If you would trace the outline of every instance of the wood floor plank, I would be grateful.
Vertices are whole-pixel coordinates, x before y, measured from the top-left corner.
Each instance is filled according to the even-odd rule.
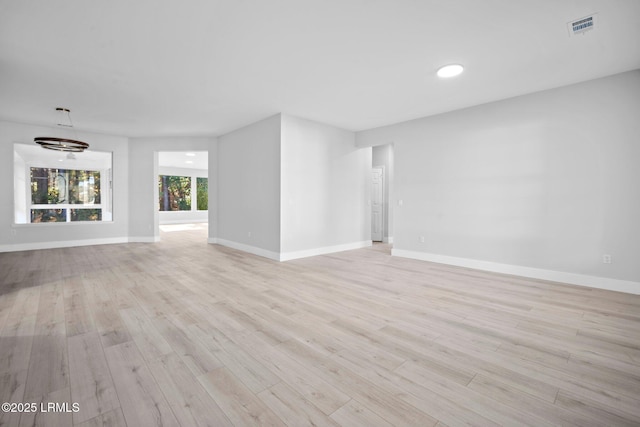
[[[96,330],[92,314],[89,309],[90,305],[88,304],[85,285],[81,277],[73,277],[65,280],[64,287],[64,300],[67,335],[68,337],[78,334],[82,334]]]
[[[283,420],[286,425],[291,426],[299,426],[336,427],[339,425],[328,417],[284,382],[280,382],[256,395]]]
[[[499,401],[494,401],[489,397],[483,394],[474,392],[469,388],[447,380],[412,362],[407,362],[395,371],[399,375],[417,382],[423,386],[451,400],[456,400],[463,406],[494,422],[503,425],[552,426],[553,424],[533,413],[522,414],[514,411],[507,405]]]
[[[236,338],[239,345],[246,351],[254,351],[255,356],[271,371],[327,415],[331,414],[345,403],[350,400],[349,396],[341,392],[339,388],[332,385],[308,369],[308,364],[304,361],[300,362],[253,335],[247,334]]]
[[[99,334],[95,331],[79,335],[68,338],[69,365],[71,394],[73,400],[79,404],[80,411],[73,414],[73,422],[78,424],[113,410],[120,407],[118,398],[104,354]]]
[[[154,362],[149,364],[149,368],[167,400],[180,424],[184,426],[206,426],[215,427],[232,425],[230,421],[213,399],[196,379],[192,372],[178,355],[171,353]]]
[[[180,328],[165,318],[156,318],[154,322],[156,327],[172,348],[175,353],[179,355],[195,376],[203,374],[223,366],[214,353],[209,352],[195,337],[192,337],[188,328]]]
[[[276,414],[272,411],[247,388],[225,368],[221,367],[209,373],[199,377],[200,382],[222,409],[234,425],[239,426],[283,426],[285,425]]]
[[[307,362],[306,364],[310,370],[334,386],[358,401],[390,423],[398,425],[411,425],[432,426],[436,424],[437,420],[413,406],[396,397],[393,393],[378,386],[327,357],[323,356],[296,340],[290,340],[278,346],[289,354]]]
[[[0,424],[101,426],[194,425],[418,425],[422,426],[515,425],[638,425],[640,421],[640,296],[480,271],[390,256],[390,246],[383,245],[280,263],[228,248],[207,244],[207,225],[193,224],[178,232],[161,232],[161,241],[154,244],[135,243],[0,253],[0,400],[80,403],[80,413],[0,414]]]
[[[105,348],[105,354],[127,425],[144,426],[180,426],[165,398],[145,363],[144,359],[133,342],[129,342]]]
[[[387,427],[393,427],[393,425],[383,419],[356,401],[355,400],[351,400],[332,414],[331,413],[331,418],[343,426],[366,427],[374,426]]]
[[[79,424],[75,424],[76,427],[127,427],[124,417],[120,409],[115,409]]]
[[[247,387],[254,393],[258,393],[280,382],[280,378],[268,369],[249,353],[231,341],[225,340],[216,341],[213,337],[211,328],[204,329],[196,325],[191,325],[190,331],[209,351]]]
[[[0,336],[0,373],[13,372],[18,372],[28,368],[36,323],[39,297],[40,297],[41,287],[29,287],[17,291],[12,310],[5,322],[4,327]]]
[[[42,396],[33,397],[26,400],[30,403],[35,403],[38,408],[36,412],[25,412],[21,414],[19,425],[24,426],[49,427],[67,427],[72,425],[73,405],[70,395],[69,387],[54,391]],[[59,406],[49,407],[50,404]]]
[[[86,287],[87,295],[87,301],[92,310],[92,315],[96,329],[100,334],[103,347],[120,344],[132,340],[132,337],[124,324],[116,307],[105,287],[105,280],[100,278],[91,285]]]
[[[27,369],[15,372],[7,372],[3,374],[0,374],[0,402],[16,403],[25,401],[23,398],[26,381]],[[8,412],[2,411],[0,414],[0,426],[16,426],[19,424],[20,416],[20,412]]]
[[[466,352],[490,366],[496,363],[511,371],[521,374],[523,379],[530,378],[529,383],[540,382],[542,386],[535,387],[545,389],[544,384],[571,392],[606,404],[610,406],[619,407],[632,414],[640,414],[638,397],[631,398],[593,383],[584,381],[574,374],[557,369],[551,369],[533,362],[521,359],[514,359],[497,353],[488,354],[468,346],[457,340],[447,340],[446,345],[461,352]],[[515,383],[509,383],[510,386],[531,395],[537,395],[528,387],[521,388],[522,379]],[[504,376],[491,367],[485,370],[497,373],[499,381],[506,382],[510,375]]]
[[[29,359],[29,364],[25,389],[25,398],[33,398],[46,395],[69,387],[68,352],[67,348],[63,291],[61,283],[43,285],[40,297],[32,347]]]
[[[139,281],[138,286],[131,287],[129,290],[135,297],[141,309],[145,311],[146,315],[151,318],[166,316],[170,315],[174,312],[174,308],[161,298],[159,294],[156,290],[150,289],[150,283],[155,283],[155,278],[149,277],[146,273],[137,279]]]
[[[126,309],[119,310],[119,314],[133,339],[138,347],[139,347],[144,358],[149,361],[153,361],[163,356],[172,352],[172,348],[155,326],[154,321],[148,317],[138,308],[131,307]]]
[[[11,312],[15,304],[15,301],[18,294],[18,290],[11,290],[7,284],[5,289],[0,289],[0,332],[3,330]]]
[[[599,402],[590,400],[574,394],[561,390],[556,400],[556,406],[567,409],[573,413],[582,414],[587,414],[595,424],[617,426],[636,426],[640,425],[640,418],[620,410],[619,408],[602,404]]]
[[[498,398],[505,404],[514,408],[520,408],[530,413],[535,413],[537,418],[541,418],[553,425],[565,425],[572,426],[591,425],[592,421],[589,417],[579,414],[575,414],[565,410],[552,403],[538,399],[524,392],[494,378],[490,378],[480,374],[467,386],[471,389],[488,396],[494,396]]]

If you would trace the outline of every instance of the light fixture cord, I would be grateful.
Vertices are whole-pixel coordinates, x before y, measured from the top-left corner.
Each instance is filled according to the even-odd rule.
[[[70,126],[73,130],[74,134],[76,140],[79,140],[78,133],[72,121],[72,120],[69,108],[68,110],[67,108],[66,111],[68,118]]]

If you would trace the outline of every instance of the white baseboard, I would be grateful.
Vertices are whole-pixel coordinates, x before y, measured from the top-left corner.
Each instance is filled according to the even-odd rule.
[[[640,282],[627,281],[623,280],[578,274],[574,273],[555,271],[522,266],[497,263],[486,261],[463,258],[413,251],[398,249],[392,249],[392,256],[396,256],[444,264],[513,275],[582,286],[635,294],[640,294]]]
[[[87,239],[83,240],[56,241],[48,242],[24,243],[20,244],[0,245],[0,252],[12,252],[34,250],[60,248],[97,245],[126,243],[130,241],[127,237],[119,237],[117,238]]]
[[[302,258],[344,251],[349,250],[358,249],[372,245],[372,241],[368,240],[369,241],[362,241],[345,244],[310,249],[306,250],[290,252],[280,253],[279,261],[285,261]]]
[[[195,219],[173,220],[163,220],[159,221],[159,225],[165,225],[186,224],[191,224],[208,223],[208,218],[204,218],[206,219]]]
[[[218,238],[209,238],[208,242],[213,244],[217,244],[239,250],[267,258],[277,261],[280,261],[279,253],[256,247],[224,239]]]
[[[219,238],[208,238],[208,243],[213,244],[217,244],[246,252],[271,259],[277,261],[285,261],[302,258],[343,251],[357,249],[373,245],[371,241],[364,241],[338,245],[291,252],[284,253],[280,253],[240,243]]]
[[[128,242],[133,243],[153,243],[161,241],[159,236],[150,236],[152,237],[146,236],[130,236],[128,240]]]

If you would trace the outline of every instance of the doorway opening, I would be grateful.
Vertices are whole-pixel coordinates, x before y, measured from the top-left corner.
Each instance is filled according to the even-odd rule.
[[[182,236],[191,240],[202,234],[202,240],[206,242],[207,238],[209,201],[208,180],[208,151],[167,151],[158,153],[157,190],[158,195],[156,209],[158,215],[159,233],[161,238],[174,238]]]
[[[393,204],[389,202],[393,197],[394,154],[394,148],[393,144],[387,144],[373,147],[372,154],[372,176],[371,215],[372,237],[372,241],[393,244]]]
[[[384,231],[383,227],[384,221],[383,199],[384,191],[384,166],[374,166],[372,169],[372,189],[371,204],[372,208],[371,215],[371,233],[372,241],[377,242],[383,242],[383,237]]]
[[[167,224],[159,226],[160,232],[160,242],[168,243],[176,247],[199,245],[207,245],[208,235],[208,223],[192,223],[190,224]]]

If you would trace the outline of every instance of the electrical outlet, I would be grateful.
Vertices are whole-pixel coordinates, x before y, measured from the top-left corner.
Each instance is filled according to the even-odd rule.
[[[425,238],[424,236],[420,236],[419,239],[420,242],[423,243],[425,242]]]
[[[252,234],[249,230],[248,235],[248,237],[251,238]]]
[[[604,254],[602,258],[602,262],[606,264],[611,264],[612,262],[612,258],[610,254]]]

